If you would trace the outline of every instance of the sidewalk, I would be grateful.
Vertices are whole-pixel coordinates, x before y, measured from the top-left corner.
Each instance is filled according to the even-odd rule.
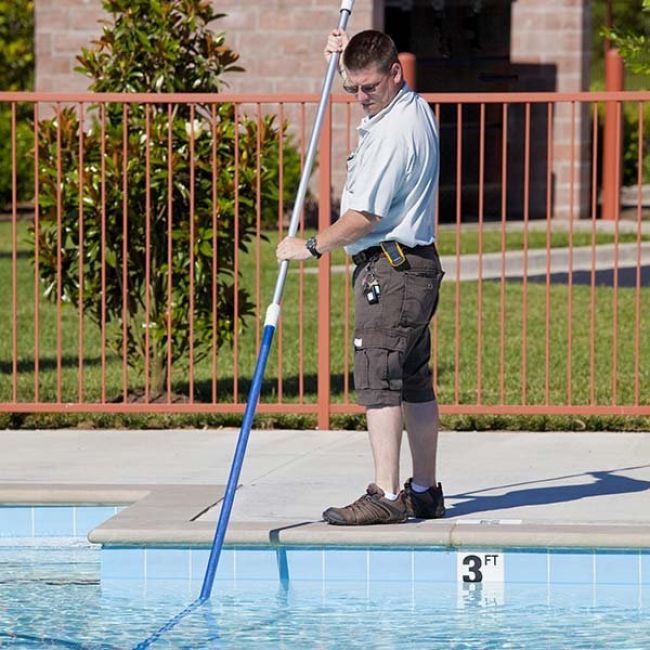
[[[442,520],[409,522],[403,525],[338,528],[319,521],[322,510],[329,505],[345,505],[359,496],[373,475],[366,433],[343,431],[252,431],[226,542],[233,544],[314,544],[503,546],[650,547],[650,433],[597,433],[441,432],[438,469],[447,497],[448,516]],[[0,431],[0,504],[134,504],[92,532],[91,541],[112,544],[210,544],[238,430],[106,431],[59,430],[53,431]],[[404,479],[409,476],[408,448],[405,440],[402,462]]]

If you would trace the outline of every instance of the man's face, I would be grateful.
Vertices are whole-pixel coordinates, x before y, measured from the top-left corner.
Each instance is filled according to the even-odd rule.
[[[359,70],[347,70],[347,78],[344,88],[347,92],[354,94],[365,112],[369,116],[373,116],[389,105],[402,86],[402,72],[401,67],[398,63],[394,63],[388,72],[381,72],[375,64]]]

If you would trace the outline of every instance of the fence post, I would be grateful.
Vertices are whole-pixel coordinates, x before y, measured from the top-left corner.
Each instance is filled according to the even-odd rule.
[[[400,52],[398,55],[399,60],[402,67],[404,78],[411,89],[416,90],[416,57],[414,54],[407,52]]]
[[[317,425],[320,430],[327,430],[330,426],[331,379],[330,364],[330,306],[331,300],[330,291],[331,255],[323,255],[318,262],[318,343],[317,398],[318,406]],[[332,134],[332,105],[330,100],[326,111],[320,136],[319,151],[319,197],[318,230],[322,231],[331,224],[331,156]]]
[[[620,209],[620,189],[622,177],[622,144],[621,121],[619,117],[617,102],[606,102],[603,141],[602,172],[602,220],[614,220],[619,217]],[[605,56],[605,91],[622,91],[624,86],[624,68],[622,58],[617,49],[610,49]]]

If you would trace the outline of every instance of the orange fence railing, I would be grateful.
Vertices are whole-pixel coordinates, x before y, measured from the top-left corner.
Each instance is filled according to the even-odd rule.
[[[277,268],[273,249],[286,227],[318,96],[312,95],[89,94],[0,93],[0,405],[4,412],[242,412]],[[441,152],[437,239],[446,274],[438,314],[432,325],[434,382],[443,413],[649,415],[650,409],[650,92],[425,95],[438,120]],[[286,287],[282,316],[257,412],[314,414],[321,429],[329,426],[331,414],[357,413],[351,376],[351,263],[341,251],[318,261],[292,265]],[[326,227],[334,217],[359,114],[349,97],[334,95],[322,133],[320,151],[300,229],[303,235]],[[615,139],[623,160],[602,161],[604,110],[617,115]],[[600,197],[603,166],[621,189],[603,217]]]

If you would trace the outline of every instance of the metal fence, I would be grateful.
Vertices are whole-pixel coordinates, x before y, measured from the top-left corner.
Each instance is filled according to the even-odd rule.
[[[6,206],[0,225],[0,412],[242,412],[260,338],[261,326],[276,276],[275,244],[283,231],[318,96],[312,95],[192,95],[0,93],[0,198]],[[432,325],[434,382],[443,414],[650,414],[650,234],[648,184],[650,180],[650,93],[575,93],[425,95],[436,115],[442,142],[437,237],[446,273],[438,314]],[[257,412],[316,414],[319,428],[328,428],[331,414],[356,413],[351,376],[352,301],[350,260],[338,252],[317,262],[291,265],[281,321]],[[359,115],[349,97],[335,95],[328,114],[301,232],[327,227],[333,217]],[[626,186],[621,201],[600,205],[602,181]]]

